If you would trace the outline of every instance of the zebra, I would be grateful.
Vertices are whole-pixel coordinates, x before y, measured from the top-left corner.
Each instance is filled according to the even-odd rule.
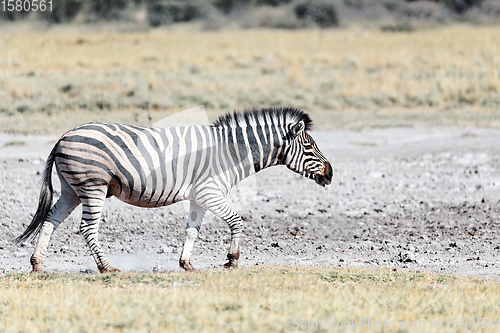
[[[187,223],[185,229],[185,239],[179,262],[180,267],[186,270],[194,270],[190,260],[195,240],[198,236],[204,215],[209,210],[228,224],[231,237],[225,268],[237,268],[240,251],[240,240],[243,226],[242,219],[228,204],[226,197],[232,187],[245,178],[265,168],[276,165],[284,165],[294,172],[311,179],[323,187],[332,183],[333,168],[307,131],[311,129],[312,121],[308,114],[295,108],[262,108],[230,113],[219,117],[212,125],[199,125],[159,128],[99,122],[87,123],[66,132],[54,146],[48,157],[42,177],[38,208],[26,230],[13,241],[19,243],[39,236],[31,260],[32,272],[41,272],[49,241],[53,232],[71,213],[78,206],[82,203],[82,216],[80,230],[101,273],[120,271],[110,265],[101,247],[98,237],[98,229],[105,199],[113,195],[128,204],[143,207],[156,207],[167,206],[183,200],[190,201]],[[52,207],[53,190],[51,177],[54,163],[61,184],[60,197]]]

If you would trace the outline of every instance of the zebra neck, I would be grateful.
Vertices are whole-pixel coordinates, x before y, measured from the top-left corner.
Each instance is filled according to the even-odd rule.
[[[282,164],[281,160],[279,157],[281,153],[282,139],[284,135],[284,131],[283,127],[276,124],[272,126],[260,126],[260,124],[255,126],[240,126],[228,127],[221,129],[220,136],[224,149],[220,152],[227,156],[236,173],[235,183],[261,170],[274,165]]]

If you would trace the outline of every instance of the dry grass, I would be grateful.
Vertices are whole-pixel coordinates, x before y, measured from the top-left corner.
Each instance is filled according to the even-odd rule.
[[[333,318],[338,321],[369,319],[374,323],[378,321],[394,322],[399,326],[401,321],[426,323],[424,328],[398,331],[429,332],[430,323],[440,319],[444,322],[449,318],[488,318],[493,326],[500,312],[500,286],[496,283],[443,275],[414,272],[396,272],[384,269],[376,270],[339,270],[310,268],[254,267],[246,270],[224,271],[206,271],[189,273],[86,275],[43,274],[39,275],[16,274],[0,277],[0,331],[54,332],[85,331],[126,331],[263,332],[292,331],[300,325],[310,325],[309,321],[328,323]],[[365,325],[354,331],[382,331]],[[497,323],[495,328],[477,331],[496,332],[500,330]],[[439,332],[456,332],[456,329],[444,329]]]
[[[186,29],[156,30],[144,33],[82,32],[64,32],[56,29],[41,33],[11,30],[0,35],[0,132],[60,133],[84,121],[114,119],[131,123],[148,124],[171,112],[202,104],[214,115],[236,108],[290,105],[313,112],[321,129],[342,128],[358,128],[376,126],[459,125],[499,126],[500,86],[500,30],[496,27],[474,27],[462,26],[410,33],[393,34],[348,30],[273,31],[257,30],[213,32],[190,31]]]

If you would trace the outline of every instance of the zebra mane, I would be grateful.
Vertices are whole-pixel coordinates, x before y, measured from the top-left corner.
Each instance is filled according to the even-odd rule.
[[[308,131],[312,128],[312,121],[308,114],[301,110],[289,107],[284,107],[282,108],[267,108],[246,110],[242,113],[237,111],[221,116],[216,120],[214,121],[213,126],[220,127],[238,127],[249,124],[254,124],[258,122],[263,123],[258,120],[264,120],[265,116],[268,115],[270,119],[279,123],[298,122],[303,121],[305,125],[305,130]]]

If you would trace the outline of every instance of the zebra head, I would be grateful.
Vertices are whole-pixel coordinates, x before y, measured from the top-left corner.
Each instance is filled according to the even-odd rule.
[[[282,161],[289,169],[310,179],[314,179],[317,184],[324,187],[330,184],[333,176],[333,168],[329,162],[318,148],[314,140],[307,132],[304,120],[301,120],[296,123],[292,123],[288,125],[288,132],[284,144],[285,148],[282,157]]]

